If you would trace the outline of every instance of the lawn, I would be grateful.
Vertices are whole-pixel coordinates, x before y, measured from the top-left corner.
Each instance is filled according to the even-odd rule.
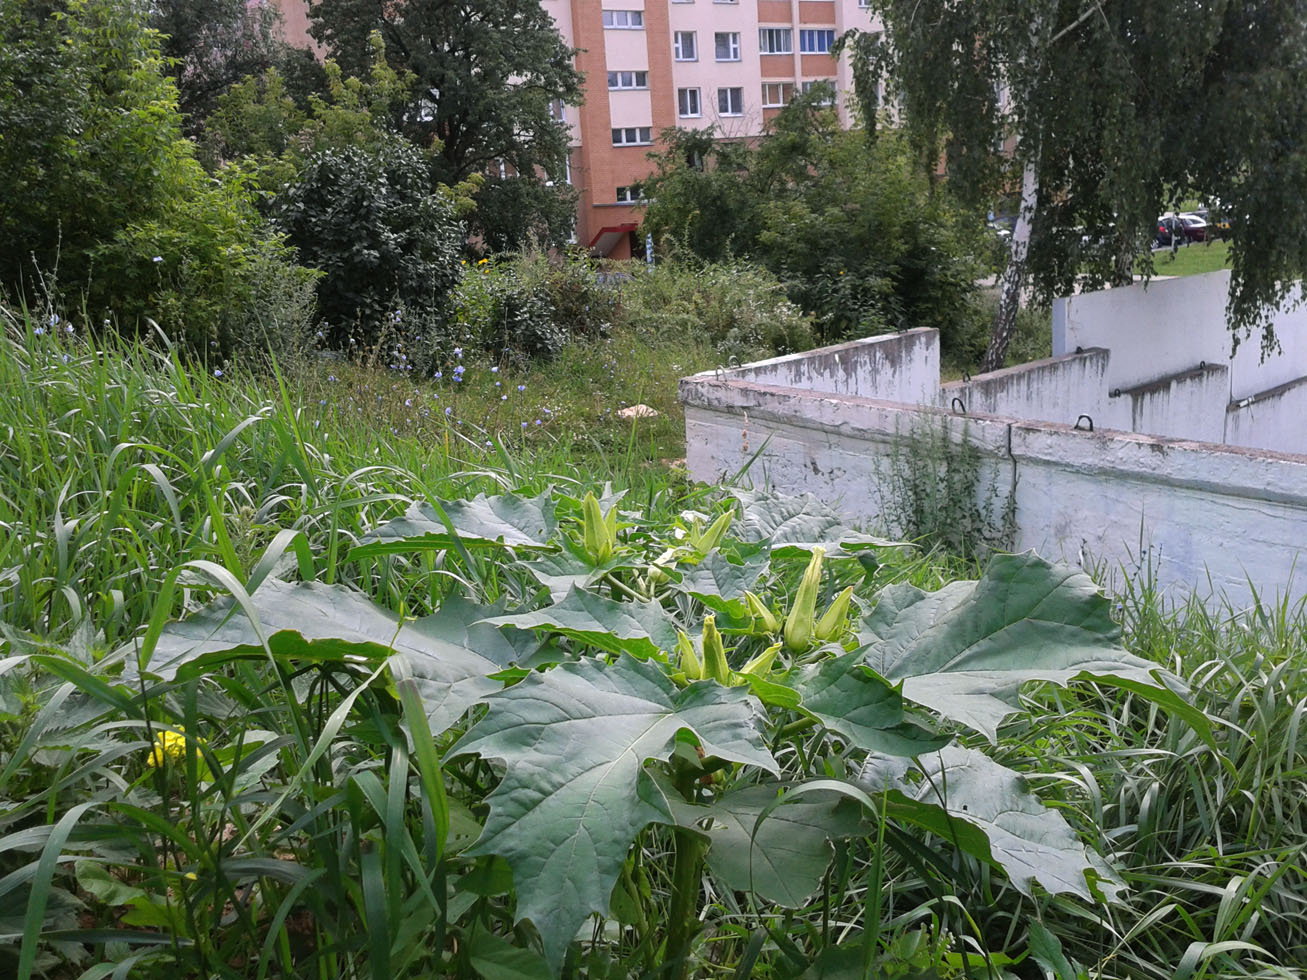
[[[1228,268],[1228,241],[1219,240],[1200,243],[1194,243],[1181,247],[1173,253],[1170,249],[1163,249],[1152,253],[1153,274],[1157,276],[1187,276],[1208,273]],[[1142,263],[1137,268],[1137,272],[1143,272]]]

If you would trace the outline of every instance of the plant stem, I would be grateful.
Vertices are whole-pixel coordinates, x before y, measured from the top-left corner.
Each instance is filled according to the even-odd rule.
[[[699,835],[689,829],[677,828],[674,832],[674,860],[671,899],[668,914],[668,931],[663,964],[670,968],[666,976],[673,980],[687,980],[690,945],[699,925],[697,913],[704,846]],[[692,802],[695,773],[679,768],[676,774],[676,784],[683,797]]]
[[[805,717],[787,724],[780,729],[779,734],[782,739],[808,730],[816,726],[818,722],[817,718]]]
[[[668,934],[664,961],[671,969],[667,975],[674,980],[684,980],[688,975],[690,945],[698,925],[697,907],[699,896],[703,847],[701,839],[694,832],[679,828],[674,831],[675,852]]]

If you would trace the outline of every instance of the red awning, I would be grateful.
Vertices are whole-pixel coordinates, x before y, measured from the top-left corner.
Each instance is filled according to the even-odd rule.
[[[631,222],[613,226],[605,226],[595,235],[589,245],[589,250],[593,253],[600,256],[608,255],[622,238],[639,227],[638,223]]]

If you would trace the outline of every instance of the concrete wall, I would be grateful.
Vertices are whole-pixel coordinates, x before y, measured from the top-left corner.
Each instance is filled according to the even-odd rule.
[[[1104,426],[1108,391],[1105,380],[1110,362],[1110,352],[1101,348],[1038,361],[974,377],[969,380],[946,383],[940,387],[939,407],[956,410],[955,398],[959,399],[966,413],[997,415],[1073,423],[1083,414],[1088,414],[1096,426]]]
[[[1230,275],[1229,270],[1083,294],[1054,301],[1053,352],[1056,356],[1080,348],[1103,347],[1113,351],[1113,363],[1107,379],[1109,388],[1128,388],[1196,367],[1201,362],[1230,366],[1230,401],[1238,401],[1307,375],[1307,307],[1292,308],[1302,296],[1300,285],[1272,320],[1282,351],[1263,359],[1259,336],[1244,339],[1232,357],[1232,336],[1224,319]]]
[[[1227,408],[1225,427],[1225,440],[1227,444],[1253,448],[1270,449],[1307,454],[1307,380],[1301,379],[1277,387],[1261,394],[1232,403]]]
[[[1307,457],[1116,431],[1100,425],[1091,433],[1060,422],[1033,422],[974,412],[965,417],[934,407],[837,391],[840,376],[829,366],[832,350],[841,352],[841,364],[864,363],[845,345],[822,352],[820,369],[790,358],[682,379],[680,394],[686,410],[688,468],[694,478],[713,482],[743,466],[755,452],[760,453],[747,479],[791,492],[811,492],[863,520],[892,531],[902,467],[929,463],[911,456],[913,441],[924,429],[969,442],[977,453],[978,496],[1011,507],[1014,548],[1133,574],[1150,569],[1162,586],[1183,593],[1212,589],[1240,602],[1250,598],[1250,584],[1268,596],[1293,591],[1294,566],[1307,542]],[[1068,382],[1101,369],[1101,353],[1087,352],[1077,358],[1044,363],[1048,377]],[[1202,400],[1202,387],[1226,383],[1222,365],[1166,382],[1180,397]],[[1154,396],[1140,390],[1111,399],[1120,409],[1148,417]],[[1307,409],[1307,385],[1293,385],[1274,397]],[[996,386],[973,382],[967,390],[978,404],[984,396],[1000,402]],[[929,350],[931,345],[903,335],[888,340],[906,349]],[[912,367],[900,356],[895,377],[913,378]],[[805,389],[792,383],[813,380]]]
[[[917,329],[847,343],[744,365],[729,372],[732,378],[783,387],[912,403],[935,403],[939,386],[939,346],[937,330]]]

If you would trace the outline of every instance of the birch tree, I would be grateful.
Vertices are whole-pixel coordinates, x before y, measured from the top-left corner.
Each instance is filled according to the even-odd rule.
[[[922,167],[945,175],[952,192],[982,208],[1015,193],[1019,198],[1011,248],[1001,281],[1000,305],[982,368],[989,371],[1003,364],[1021,296],[1031,289],[1041,297],[1132,281],[1137,260],[1149,275],[1156,216],[1190,198],[1219,202],[1233,227],[1228,315],[1235,341],[1267,323],[1267,314],[1307,270],[1307,22],[1307,0],[1190,0],[1184,3],[1138,3],[1125,0],[870,0],[884,27],[883,39],[849,46],[864,62],[855,73],[869,125],[876,125],[870,86],[885,78]],[[1273,348],[1274,335],[1263,331],[1263,346]]]

